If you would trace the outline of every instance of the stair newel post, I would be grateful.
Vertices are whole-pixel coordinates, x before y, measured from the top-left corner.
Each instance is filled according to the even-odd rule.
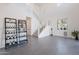
[[[38,35],[39,37],[40,29],[40,25],[38,25]]]

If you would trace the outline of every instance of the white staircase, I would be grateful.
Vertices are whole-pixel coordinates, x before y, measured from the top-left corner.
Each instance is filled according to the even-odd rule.
[[[39,11],[41,11],[41,8],[36,5],[32,4],[28,5],[32,8],[33,12],[33,13],[38,20],[39,24],[37,29],[33,34],[33,36],[37,37],[38,39],[41,35],[41,33],[45,33],[46,29],[48,29],[47,25],[48,27],[47,23],[45,24],[46,23],[42,21],[41,14]],[[47,32],[48,32],[48,31],[47,30]]]
[[[39,28],[34,32],[33,36],[38,38],[39,34],[42,32],[45,27],[46,26],[41,26],[43,27]]]

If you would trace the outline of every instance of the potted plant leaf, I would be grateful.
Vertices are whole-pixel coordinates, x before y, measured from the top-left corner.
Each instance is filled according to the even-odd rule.
[[[75,36],[75,40],[78,40],[78,37],[79,31],[75,31],[75,29],[71,34],[74,38]]]

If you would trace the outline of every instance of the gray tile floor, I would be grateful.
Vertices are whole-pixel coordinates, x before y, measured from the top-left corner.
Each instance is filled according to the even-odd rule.
[[[79,53],[79,41],[74,40],[72,39],[68,39],[55,36],[51,36],[53,37],[49,36],[44,38],[38,39],[34,37],[29,37],[29,41],[28,44],[23,45],[25,46],[20,47],[20,46],[13,48],[12,48],[5,50],[4,49],[0,50],[0,54],[3,55],[3,54],[6,55],[78,55]]]

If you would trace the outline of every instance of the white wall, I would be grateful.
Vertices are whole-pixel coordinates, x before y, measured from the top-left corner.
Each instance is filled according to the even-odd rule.
[[[5,4],[1,3],[3,4],[0,3],[0,48],[4,47],[5,46],[5,42],[4,29],[4,18],[7,17],[18,19],[21,19],[26,20],[26,16],[32,17],[32,21],[35,21],[36,20],[35,16],[33,16],[32,12],[33,12],[31,8],[29,8],[31,7],[26,4],[16,3],[18,4],[14,3],[16,4],[13,3],[9,4],[5,3],[7,4],[3,3]],[[35,31],[37,26],[35,22],[31,24],[35,25],[34,26],[34,28],[32,25],[32,33]]]
[[[38,11],[38,7],[34,4],[32,3],[30,3],[28,4],[31,9],[32,9],[32,14],[33,12],[32,17],[33,19],[31,21],[31,34],[32,36],[34,32],[35,33],[38,28],[39,24],[39,18],[37,17],[39,13],[35,12]]]
[[[48,36],[52,33],[50,33],[51,26],[47,25],[46,26],[43,30],[39,35],[38,37],[41,38]]]
[[[32,22],[31,23],[31,35],[33,35],[33,33],[34,33],[38,30],[39,22],[37,19],[38,18],[33,18]],[[32,16],[35,17],[35,15]]]
[[[69,3],[71,4],[65,3],[59,5],[61,6],[57,6],[57,4],[55,3],[46,3],[48,4],[43,4],[43,5],[40,12],[41,14],[40,15],[42,19],[41,18],[41,22],[43,19],[44,24],[45,23],[49,20],[50,23],[53,24],[52,28],[53,26],[53,31],[54,35],[63,36],[63,32],[65,31],[57,30],[57,19],[60,19],[61,17],[64,18],[68,18],[68,22],[67,20],[68,24],[68,28],[67,33],[68,31],[68,37],[72,37],[71,34],[71,33],[74,29],[79,30],[79,3]]]

